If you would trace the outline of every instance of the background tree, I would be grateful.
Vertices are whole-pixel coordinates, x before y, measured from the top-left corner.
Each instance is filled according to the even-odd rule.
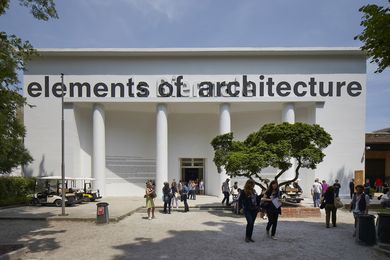
[[[9,173],[15,167],[32,161],[32,157],[24,146],[23,139],[25,135],[25,129],[22,123],[17,116],[17,110],[22,108],[26,104],[23,96],[18,93],[22,90],[18,76],[18,71],[25,70],[25,62],[36,53],[31,44],[27,41],[23,41],[15,35],[9,35],[1,30],[0,35],[0,173]],[[58,18],[53,0],[19,0],[19,4],[30,9],[33,16],[40,20],[47,20],[50,18]],[[9,6],[9,0],[0,0],[0,15],[4,15]]]
[[[256,132],[250,134],[243,142],[239,141],[233,140],[233,132],[215,137],[211,143],[215,151],[214,160],[219,173],[224,169],[228,175],[232,178],[240,176],[246,177],[255,181],[257,185],[264,189],[267,187],[270,180],[261,176],[261,172],[264,168],[273,167],[280,170],[273,179],[278,180],[287,170],[293,166],[292,159],[297,161],[294,178],[280,183],[280,185],[288,184],[297,180],[299,176],[299,169],[304,168],[315,169],[318,164],[322,161],[325,155],[323,151],[331,142],[331,137],[323,128],[318,125],[313,125],[302,123],[288,124],[290,123],[284,123],[280,124],[267,124],[262,127]]]
[[[381,72],[387,68],[390,64],[390,8],[386,7],[378,6],[374,4],[369,4],[360,8],[359,11],[363,13],[362,21],[360,25],[364,27],[364,31],[353,39],[362,41],[364,45],[360,48],[363,50],[371,57],[371,63],[377,63],[378,67],[375,72]],[[387,1],[390,3],[390,0]]]

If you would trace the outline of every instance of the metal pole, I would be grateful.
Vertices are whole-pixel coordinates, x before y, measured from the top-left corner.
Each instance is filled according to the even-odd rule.
[[[64,216],[66,215],[65,212],[65,173],[64,154],[64,75],[65,74],[61,73],[61,88],[62,92],[61,97],[61,142],[61,150],[62,148],[61,157],[62,155],[61,162],[61,168],[62,186],[62,214],[60,215]]]

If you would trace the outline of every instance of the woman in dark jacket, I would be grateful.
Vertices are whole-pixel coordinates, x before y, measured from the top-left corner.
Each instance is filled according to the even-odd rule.
[[[268,223],[266,227],[267,236],[272,226],[271,234],[271,238],[275,240],[277,239],[275,236],[278,218],[279,214],[281,214],[281,210],[280,193],[278,184],[276,180],[275,180],[270,183],[270,184],[262,199],[261,200],[263,205],[266,204],[266,208],[268,219]]]
[[[257,214],[257,200],[256,191],[254,190],[255,182],[252,180],[248,180],[245,185],[243,190],[240,192],[239,199],[239,205],[243,208],[243,212],[247,221],[246,232],[245,241],[248,242],[256,242],[252,239],[253,227],[254,229],[254,224]]]
[[[164,207],[164,213],[167,214],[165,213],[171,214],[171,205],[172,191],[170,187],[168,182],[164,182],[164,186],[162,190],[163,191]],[[167,205],[168,207],[168,213],[167,210]]]
[[[330,220],[330,214],[332,214],[332,221],[333,227],[336,227],[336,215],[337,209],[334,204],[335,195],[333,186],[330,186],[325,193],[323,197],[323,202],[325,203],[326,221],[326,227],[329,228]]]

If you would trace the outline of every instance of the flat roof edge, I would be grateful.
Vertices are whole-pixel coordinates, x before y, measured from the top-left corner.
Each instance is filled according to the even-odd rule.
[[[277,48],[40,48],[36,49],[41,56],[111,56],[169,56],[203,56],[207,55],[214,56],[277,56],[282,55],[286,56],[293,55],[348,55],[367,56],[359,47],[307,47],[291,48],[287,47],[285,48],[279,47]]]

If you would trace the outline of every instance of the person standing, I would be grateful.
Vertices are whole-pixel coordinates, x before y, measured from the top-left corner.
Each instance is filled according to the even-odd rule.
[[[352,179],[349,184],[350,194],[350,198],[352,199],[354,192],[355,188],[354,185],[355,187],[354,183],[354,179]]]
[[[162,190],[163,194],[164,204],[164,213],[167,214],[171,214],[171,205],[172,191],[170,187],[168,182],[164,182],[164,186]],[[168,210],[167,212],[167,208],[168,206]]]
[[[322,195],[325,194],[325,193],[329,186],[324,179],[323,181],[322,179],[322,185],[321,183],[322,191]]]
[[[181,198],[182,202],[183,200],[184,208],[184,212],[188,212],[189,211],[189,207],[187,201],[188,197],[189,189],[185,183],[182,183]]]
[[[221,189],[222,187],[222,192],[224,195],[224,197],[222,201],[222,203],[223,205],[226,200],[226,206],[229,206],[229,195],[230,197],[229,191],[230,193],[229,183],[230,179],[228,177],[225,182],[224,181],[222,185]]]
[[[356,188],[356,192],[353,197],[351,204],[350,212],[352,210],[355,221],[354,225],[355,229],[353,236],[356,236],[356,231],[357,223],[359,215],[368,213],[368,208],[370,200],[368,195],[364,193],[364,186],[362,185],[357,185]]]
[[[275,236],[278,218],[279,214],[281,214],[281,210],[280,193],[278,184],[276,180],[272,180],[270,184],[262,199],[260,199],[264,202],[268,202],[268,207],[267,205],[266,210],[268,218],[268,223],[266,227],[266,231],[268,236],[271,228],[271,238],[275,240],[277,239]]]
[[[243,190],[240,192],[239,199],[239,206],[243,208],[243,212],[247,222],[246,229],[245,238],[245,242],[255,242],[252,238],[254,224],[257,214],[257,198],[256,193],[254,189],[255,183],[253,180],[247,180]]]
[[[367,177],[364,185],[364,193],[369,196],[370,199],[371,197],[370,191],[371,187],[370,181]]]
[[[175,204],[176,209],[178,209],[178,193],[179,195],[177,185],[174,179],[171,185],[172,196],[171,203],[172,207]]]
[[[148,217],[149,221],[150,220],[155,218],[155,211],[154,198],[156,197],[156,193],[153,185],[151,181],[147,181],[149,182],[146,182],[145,196],[146,200],[146,205]]]
[[[336,179],[334,185],[333,183],[334,193],[336,197],[339,197],[339,193],[341,186],[341,184],[340,184],[338,179]]]
[[[377,178],[374,183],[376,191],[377,192],[382,192],[382,184],[383,186],[382,180],[381,178]]]
[[[323,200],[325,204],[326,220],[326,227],[329,228],[330,222],[330,215],[332,215],[332,221],[333,227],[336,227],[336,217],[337,209],[334,204],[335,196],[334,187],[332,186],[330,186],[325,193],[323,197]]]
[[[205,191],[204,181],[201,179],[199,183],[199,189],[200,195],[204,195],[205,194],[204,190]]]
[[[237,199],[239,194],[238,182],[234,182],[234,184],[231,188],[230,193],[232,195],[233,201]]]
[[[311,194],[313,198],[314,206],[315,207],[319,207],[320,203],[320,196],[322,192],[322,187],[320,183],[318,178],[316,178],[314,184],[312,185]]]

